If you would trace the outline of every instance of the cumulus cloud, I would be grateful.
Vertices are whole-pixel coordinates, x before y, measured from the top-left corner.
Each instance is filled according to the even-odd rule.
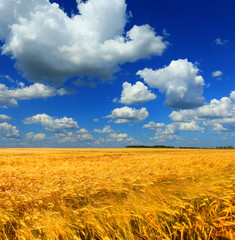
[[[218,77],[222,76],[223,73],[220,71],[216,71],[212,72],[212,74],[213,77]]]
[[[111,125],[107,125],[102,129],[94,129],[94,132],[98,133],[102,133],[105,134],[113,132],[113,131],[110,126]]]
[[[158,70],[154,70],[146,68],[137,72],[137,73],[150,87],[159,89],[160,93],[165,93],[166,95],[165,105],[172,108],[179,109],[188,109],[198,107],[204,105],[204,97],[202,96],[203,92],[204,80],[202,76],[198,74],[200,70],[194,64],[190,62],[186,59],[178,59],[180,60],[170,62],[170,65]]]
[[[232,91],[229,97],[224,97],[219,100],[213,99],[207,104],[203,106],[196,109],[187,110],[173,111],[169,116],[173,122],[193,122],[198,124],[202,124],[209,127],[214,131],[235,131],[235,91]]]
[[[214,122],[213,124],[213,122],[209,125],[211,125],[213,131],[220,131],[218,132],[222,131],[226,131],[229,130],[225,128],[219,123]]]
[[[86,129],[82,128],[83,129],[80,129],[75,132],[71,132],[65,131],[62,133],[57,133],[53,136],[51,140],[57,142],[61,144],[64,143],[73,143],[78,142],[89,141],[94,140],[93,136],[89,133],[88,132]]]
[[[172,120],[175,121],[186,121],[190,119],[194,118],[198,120],[209,119],[216,119],[228,117],[233,117],[234,115],[234,105],[233,100],[227,97],[224,97],[219,100],[215,99],[211,100],[211,102],[197,109],[193,110],[186,110],[174,111],[169,115]]]
[[[131,144],[135,144],[137,141],[133,138],[128,136],[128,134],[124,133],[120,133],[112,132],[114,133],[110,133],[106,139],[102,138],[97,140],[96,143],[96,144],[105,143],[109,143],[113,142],[114,143]]]
[[[0,124],[0,137],[3,138],[14,138],[12,139],[19,137],[19,130],[16,130],[18,129],[14,126],[11,126],[13,125],[6,123],[8,122],[4,122]]]
[[[84,134],[77,135],[77,138],[81,141],[94,140],[93,136],[92,135],[88,133],[84,133]]]
[[[163,123],[155,123],[154,121],[150,121],[149,123],[144,125],[143,128],[151,129],[155,129],[164,127],[166,125]]]
[[[89,132],[85,129],[85,128],[81,128],[75,132],[78,134],[85,134]]]
[[[232,91],[230,94],[230,99],[234,101],[235,101],[235,91]]]
[[[123,142],[123,141],[128,139],[130,137],[125,133],[119,133],[121,134],[115,133],[110,133],[109,136],[108,141],[112,141]]]
[[[95,144],[98,145],[108,143],[108,144],[113,143],[125,143],[132,144],[136,143],[136,140],[131,137],[129,137],[127,133],[118,133],[112,129],[111,129],[110,125],[106,125],[103,129],[94,129],[94,132],[102,134],[106,134],[107,135],[103,138],[100,138],[95,141]]]
[[[51,3],[47,0],[30,1],[26,0],[10,1],[6,0],[2,0],[0,8],[0,40],[5,41],[1,53],[11,55],[16,61],[17,67],[21,69],[25,77],[29,80],[35,82],[46,80],[56,85],[62,84],[68,77],[80,75],[98,76],[99,78],[106,79],[111,78],[112,73],[116,72],[121,64],[156,55],[161,55],[167,46],[167,42],[164,42],[163,37],[156,35],[155,31],[149,25],[133,26],[129,31],[125,32],[124,29],[127,21],[126,10],[127,6],[124,0],[98,0],[78,1],[78,8],[79,14],[68,17],[64,11],[55,3]]]
[[[184,131],[204,131],[204,128],[200,126],[193,120],[189,122],[178,123],[179,125],[179,130]]]
[[[11,119],[11,117],[3,114],[0,114],[0,121],[10,121]]]
[[[69,93],[64,89],[65,88],[57,89],[38,83],[25,87],[21,84],[20,83],[21,87],[19,88],[10,89],[4,84],[0,84],[0,105],[16,107],[18,104],[18,100],[27,100],[32,99],[43,98],[52,97],[56,95],[64,95]]]
[[[125,82],[123,84],[123,89],[121,95],[120,103],[127,104],[127,105],[132,104],[142,104],[142,103],[156,99],[156,95],[152,93],[151,92],[142,82],[138,81],[136,83],[132,85],[131,83]]]
[[[161,127],[155,128],[156,130],[156,134],[155,135],[151,140],[157,140],[158,142],[162,142],[175,140],[179,140],[182,138],[179,136],[181,132],[193,132],[197,131],[204,132],[204,127],[202,127],[199,125],[193,119],[192,121],[186,122],[173,122],[167,125],[165,125]],[[153,129],[155,129],[154,128],[150,128]]]
[[[174,124],[168,124],[170,125],[166,125],[163,129],[160,128],[156,130],[156,133],[154,137],[149,139],[152,141],[155,140],[159,142],[164,142],[174,140],[180,140],[180,137],[178,135],[178,130]]]
[[[78,140],[83,141],[94,140],[93,136],[84,128],[82,128],[80,129],[75,132],[75,136]]]
[[[44,113],[42,114],[38,114],[34,116],[26,118],[23,122],[25,124],[39,124],[43,126],[46,131],[53,132],[59,132],[70,129],[75,129],[79,128],[79,127],[76,121],[75,121],[71,118],[64,117],[62,118],[57,119],[50,116]]]
[[[128,123],[132,121],[139,122],[143,121],[147,118],[149,114],[146,108],[142,107],[142,108],[138,110],[139,109],[132,108],[125,106],[126,107],[118,108],[114,109],[111,114],[105,117],[108,118],[116,119],[115,122],[116,123]]]
[[[39,133],[35,134],[32,132],[28,133],[26,133],[26,140],[31,141],[42,141],[46,139],[46,134],[42,133]]]

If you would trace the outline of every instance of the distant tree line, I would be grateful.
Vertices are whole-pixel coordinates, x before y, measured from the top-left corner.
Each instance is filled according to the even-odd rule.
[[[234,149],[234,147],[232,146],[218,146],[220,147],[216,147],[216,149]]]
[[[145,145],[128,145],[130,146],[126,146],[126,148],[172,148],[187,149],[234,149],[234,147],[232,146],[221,146],[214,148],[209,148],[193,147],[181,147],[183,146],[177,147],[172,146],[160,145],[147,146]]]
[[[126,148],[176,148],[174,146],[170,146],[160,145],[149,146],[141,145],[132,145],[130,146],[126,146]]]

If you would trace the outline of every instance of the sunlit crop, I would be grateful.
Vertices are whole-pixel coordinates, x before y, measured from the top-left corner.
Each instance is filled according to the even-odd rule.
[[[203,239],[235,239],[235,151],[231,150],[135,149],[0,149],[0,239],[72,239],[76,240],[109,239],[137,240],[146,239]]]

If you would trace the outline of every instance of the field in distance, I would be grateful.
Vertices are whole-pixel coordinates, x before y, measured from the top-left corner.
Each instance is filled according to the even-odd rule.
[[[137,240],[148,239],[189,239],[194,240],[235,239],[235,150],[160,149],[0,149],[0,239],[72,239],[76,240],[109,239]]]

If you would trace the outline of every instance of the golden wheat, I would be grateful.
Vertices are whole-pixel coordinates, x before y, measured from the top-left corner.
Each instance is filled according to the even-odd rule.
[[[106,240],[113,239],[133,240],[148,239],[235,239],[235,150],[204,150],[150,149],[1,149],[0,154],[0,239],[68,239],[83,240],[102,239]]]

